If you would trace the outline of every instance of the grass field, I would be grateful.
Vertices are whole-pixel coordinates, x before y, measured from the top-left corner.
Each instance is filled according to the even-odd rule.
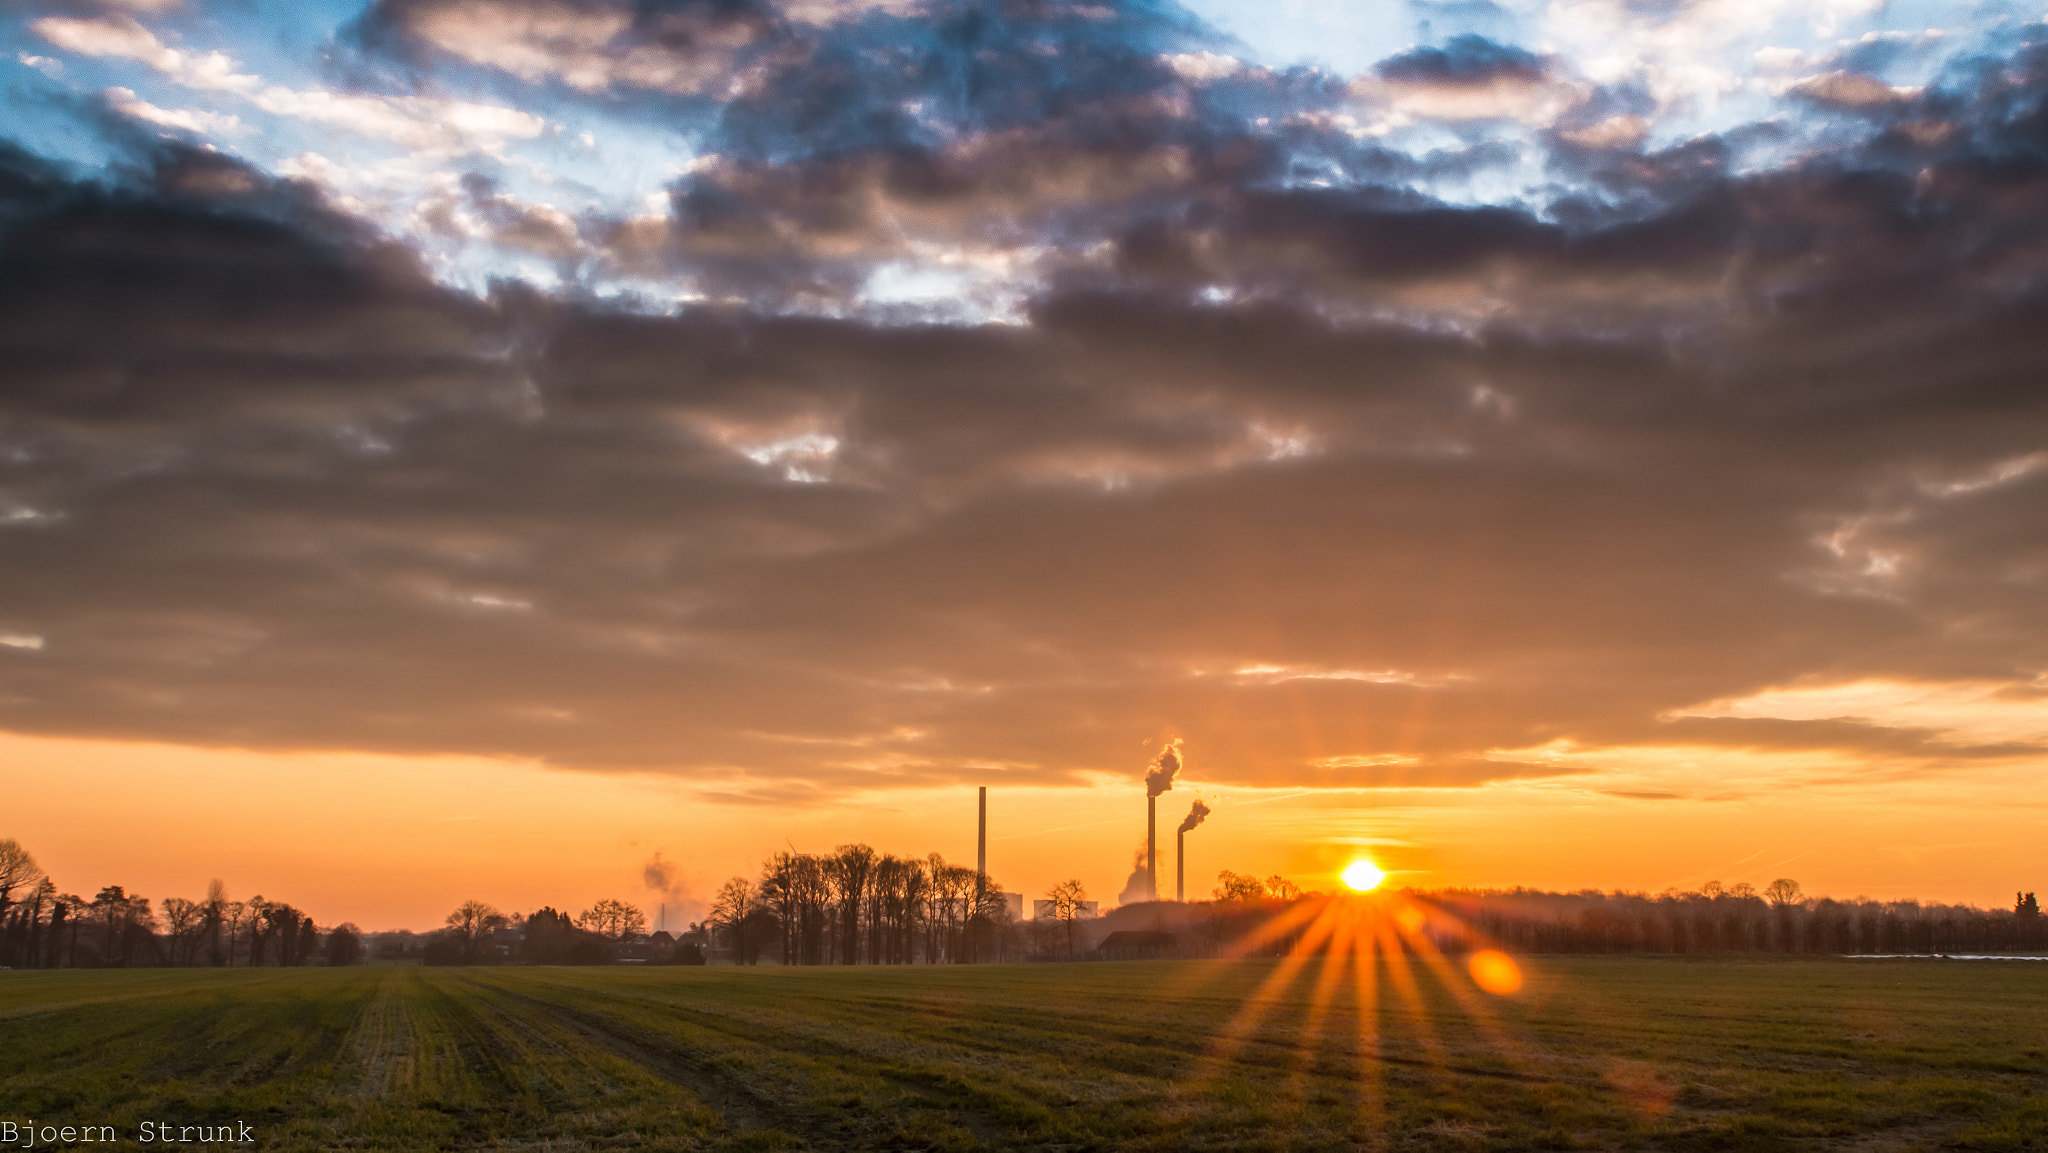
[[[2048,1148],[2048,965],[1922,961],[1762,961],[1537,958],[1521,995],[1497,999],[1420,975],[1412,997],[1384,979],[1362,1009],[1349,980],[1323,984],[1313,964],[1291,975],[1270,961],[803,970],[506,968],[0,973],[0,1121],[113,1125],[127,1145],[147,1122],[249,1121],[262,1148],[783,1149],[1514,1149],[1529,1148],[1784,1149]]]

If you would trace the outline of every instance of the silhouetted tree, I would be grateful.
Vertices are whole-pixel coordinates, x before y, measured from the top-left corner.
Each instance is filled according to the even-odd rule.
[[[1055,918],[1062,923],[1067,954],[1070,958],[1075,954],[1077,922],[1082,914],[1082,903],[1087,900],[1086,890],[1077,878],[1055,884],[1047,890],[1045,899],[1051,902]]]
[[[330,966],[350,966],[359,964],[363,961],[364,949],[360,931],[353,923],[343,923],[332,930],[327,937],[325,952],[326,963]]]
[[[163,928],[168,937],[167,943],[170,963],[174,965],[190,963],[192,955],[198,946],[204,923],[204,905],[181,897],[167,897],[161,904]]]
[[[875,850],[864,844],[840,845],[825,862],[825,872],[832,889],[831,898],[838,916],[839,963],[853,965],[859,960],[860,921],[865,895],[877,857]]]
[[[17,891],[33,891],[43,876],[33,857],[12,838],[0,839],[0,919],[4,917],[10,905],[14,903]]]
[[[1254,876],[1238,874],[1229,870],[1223,870],[1218,873],[1218,886],[1214,892],[1214,899],[1229,902],[1252,902],[1262,900],[1266,895],[1266,884]]]
[[[602,899],[577,916],[578,927],[614,941],[618,941],[644,934],[646,927],[644,912],[634,906],[618,900]]]
[[[569,915],[545,906],[524,919],[521,925],[523,940],[521,944],[522,958],[530,963],[543,964],[568,964],[578,931]]]
[[[754,884],[744,877],[734,876],[723,884],[711,904],[708,919],[710,924],[725,934],[731,942],[735,964],[750,964],[751,958],[748,947],[749,932],[757,911]]]
[[[481,951],[490,934],[507,924],[507,917],[492,905],[479,901],[468,899],[445,917],[442,939],[450,948],[436,955],[445,958],[440,963],[474,964],[479,960]]]

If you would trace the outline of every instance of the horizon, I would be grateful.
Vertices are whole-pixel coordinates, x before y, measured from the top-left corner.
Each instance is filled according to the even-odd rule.
[[[1322,887],[1363,857],[1400,887],[1634,891],[1798,877],[1809,891],[1996,907],[2043,884],[2048,678],[2048,18],[2015,2],[1522,0],[1267,8],[1239,0],[319,0],[33,0],[0,12],[0,658],[0,826],[71,892],[274,894],[336,923],[431,926],[465,899],[521,910],[614,899],[691,911],[775,851],[847,844],[973,862],[975,788],[989,789],[989,875],[1028,898],[1073,878],[1106,904],[1129,892],[1155,758],[1184,751],[1158,820],[1170,830],[1198,799],[1213,811],[1187,838],[1191,895],[1226,870]]]

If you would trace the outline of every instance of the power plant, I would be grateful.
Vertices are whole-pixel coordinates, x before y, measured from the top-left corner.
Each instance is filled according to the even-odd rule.
[[[1148,805],[1146,843],[1146,899],[1158,901],[1156,830],[1156,800],[1159,795],[1171,789],[1176,776],[1183,766],[1180,738],[1175,738],[1164,746],[1152,761],[1146,776]]]

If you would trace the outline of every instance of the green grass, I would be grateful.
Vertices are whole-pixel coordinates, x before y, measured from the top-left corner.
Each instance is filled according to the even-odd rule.
[[[131,1143],[143,1122],[249,1121],[264,1149],[1399,1149],[2048,1149],[2048,965],[1987,963],[1537,958],[1522,995],[1500,1000],[1419,973],[1414,997],[1381,980],[1375,1008],[1361,1014],[1348,976],[1331,990],[1319,1029],[1313,1021],[1319,968],[1312,962],[1255,1013],[1245,1010],[1277,965],[1266,961],[803,970],[506,968],[0,973],[0,1121],[112,1125]]]

